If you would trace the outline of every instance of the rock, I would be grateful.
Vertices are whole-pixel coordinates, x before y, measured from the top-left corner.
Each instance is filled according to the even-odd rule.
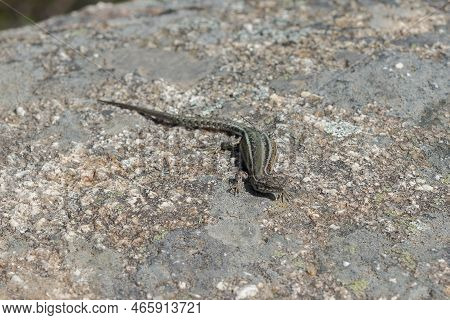
[[[434,9],[430,1],[394,2],[353,1],[350,7],[343,1],[249,1],[219,0],[153,1],[138,0],[115,4],[99,4],[41,22],[40,26],[79,51],[80,55],[32,25],[0,32],[0,222],[0,299],[182,299],[193,298],[224,299],[448,299],[448,236],[450,228],[446,203],[449,180],[448,143],[448,56],[445,12]],[[292,195],[286,203],[252,192],[247,180],[239,195],[230,193],[230,183],[239,169],[238,150],[221,150],[221,143],[239,141],[225,133],[163,125],[139,114],[98,103],[97,99],[110,99],[177,114],[200,115],[229,119],[271,133],[280,153],[272,172],[287,178],[282,182]],[[422,19],[426,12],[433,12],[433,19]],[[356,13],[372,13],[367,19]]]
[[[217,283],[216,288],[221,291],[223,291],[227,289],[227,284],[225,282],[221,281]]]
[[[422,185],[418,186],[417,185],[416,190],[421,191],[425,191],[430,192],[434,190],[435,189],[431,186],[426,184]]]
[[[257,286],[255,285],[248,285],[238,289],[236,292],[236,299],[240,300],[245,299],[249,299],[255,297],[258,293],[259,290]]]
[[[22,117],[25,116],[26,112],[24,108],[20,106],[18,107],[17,107],[15,111],[16,111],[16,114]]]

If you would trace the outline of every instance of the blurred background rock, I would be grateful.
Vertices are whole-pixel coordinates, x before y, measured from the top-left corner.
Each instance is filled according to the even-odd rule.
[[[28,17],[29,17],[35,21],[40,21],[52,16],[62,14],[79,9],[87,5],[94,4],[101,1],[97,0],[2,0],[0,3],[0,30],[3,29],[18,27],[30,23],[26,19],[17,14],[1,2],[5,2]],[[124,2],[127,0],[111,0],[102,2],[111,2],[115,3],[120,2]]]

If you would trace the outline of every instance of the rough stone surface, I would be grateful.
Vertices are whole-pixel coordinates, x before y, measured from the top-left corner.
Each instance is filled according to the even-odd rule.
[[[0,299],[131,299],[148,298],[185,299],[448,299],[450,295],[449,266],[449,63],[448,18],[437,1],[338,1],[334,5],[326,1],[220,1],[136,1],[119,5],[99,4],[66,16],[52,18],[39,25],[52,33],[52,38],[32,26],[0,32],[0,232]],[[281,154],[276,170],[287,175],[294,199],[287,203],[276,202],[247,190],[235,196],[228,192],[229,182],[236,172],[235,155],[218,148],[221,142],[233,140],[225,134],[158,125],[140,115],[96,103],[97,98],[113,99],[177,113],[218,116],[252,123],[275,134]]]

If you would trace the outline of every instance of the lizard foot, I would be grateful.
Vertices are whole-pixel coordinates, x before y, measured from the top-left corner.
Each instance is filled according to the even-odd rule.
[[[236,175],[234,179],[232,179],[232,184],[229,190],[232,194],[236,196],[238,194],[244,189],[244,180],[247,176],[247,174],[245,172],[241,171],[239,171]]]

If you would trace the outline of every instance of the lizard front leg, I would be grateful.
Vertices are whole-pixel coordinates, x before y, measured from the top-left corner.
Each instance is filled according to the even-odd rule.
[[[244,180],[247,179],[248,175],[245,171],[239,170],[238,171],[235,176],[235,178],[231,180],[231,186],[229,190],[233,195],[236,195],[240,193],[244,188]]]
[[[235,142],[230,143],[226,144],[227,143],[222,143],[222,147],[231,147],[232,152],[236,157],[236,161],[235,163],[238,169],[238,170],[235,175],[234,179],[231,179],[231,185],[229,191],[235,196],[241,192],[244,188],[245,187],[244,182],[248,177],[248,173],[244,171],[243,162],[241,155],[238,150],[238,146],[240,142],[239,140],[237,143]]]

